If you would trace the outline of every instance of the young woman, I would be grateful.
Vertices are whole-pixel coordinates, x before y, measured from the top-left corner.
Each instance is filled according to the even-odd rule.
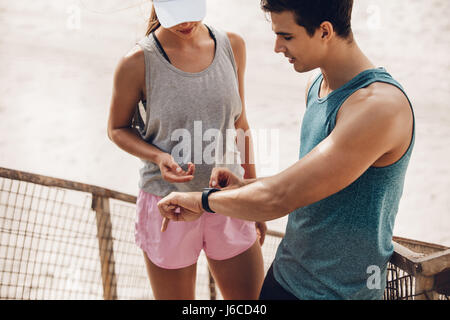
[[[254,165],[250,164],[250,139],[246,139],[245,150],[237,150],[236,141],[231,142],[235,149],[224,148],[228,130],[242,129],[245,133],[249,128],[244,107],[244,75],[246,59],[244,41],[236,34],[223,32],[202,23],[206,10],[206,0],[155,0],[147,34],[120,62],[115,72],[113,93],[108,128],[109,138],[125,151],[143,160],[144,166],[140,172],[140,191],[137,202],[136,242],[143,251],[149,276],[155,299],[195,299],[196,263],[201,250],[205,251],[210,269],[225,299],[257,299],[264,277],[261,247],[266,229],[265,223],[254,223],[205,212],[196,222],[172,222],[166,226],[156,206],[159,200],[173,191],[200,191],[209,185],[211,172],[214,167],[225,165],[237,175],[252,178],[256,177]],[[239,157],[243,152],[246,158],[244,163],[229,161]]]

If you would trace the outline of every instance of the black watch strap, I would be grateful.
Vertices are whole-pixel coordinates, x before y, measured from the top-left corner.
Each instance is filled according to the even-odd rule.
[[[208,198],[210,194],[215,192],[220,191],[220,189],[214,188],[204,188],[202,194],[202,203],[203,209],[207,212],[211,213],[215,213],[209,206]]]

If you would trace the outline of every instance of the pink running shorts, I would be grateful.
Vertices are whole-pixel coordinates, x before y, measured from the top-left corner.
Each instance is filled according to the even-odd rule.
[[[135,242],[147,255],[154,265],[167,269],[179,269],[195,264],[202,249],[209,258],[216,260],[225,260],[236,256],[248,250],[255,242],[257,238],[255,223],[225,216],[206,212],[198,219],[192,222],[170,222],[166,231],[161,233],[162,217],[158,209],[157,204],[162,197],[147,193],[141,190],[137,200],[137,220],[135,226]]]

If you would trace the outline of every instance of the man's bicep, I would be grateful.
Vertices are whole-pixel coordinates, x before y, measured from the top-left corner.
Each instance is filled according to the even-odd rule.
[[[293,209],[309,205],[332,195],[342,190],[358,179],[367,169],[389,149],[390,124],[383,123],[382,118],[374,116],[373,119],[356,117],[342,122],[334,129],[332,133],[303,158],[294,165],[280,174],[280,183],[286,186],[287,201]]]

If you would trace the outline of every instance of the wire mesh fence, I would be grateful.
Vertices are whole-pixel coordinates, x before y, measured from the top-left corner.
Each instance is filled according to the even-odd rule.
[[[396,250],[387,267],[387,283],[384,294],[384,300],[414,300],[418,299],[423,300],[450,300],[450,251],[448,248],[438,245],[400,238],[394,238],[400,248]],[[413,248],[417,251],[408,251]],[[400,242],[403,246],[399,245]]]
[[[412,298],[415,285],[413,277],[402,270],[396,267],[390,263],[388,263],[387,283],[384,295],[384,300],[398,300]]]
[[[121,194],[96,187],[45,177],[21,173],[11,170],[0,168],[0,299],[42,300],[63,299],[154,299],[148,278],[142,251],[135,244],[134,234],[135,220],[135,197]],[[384,300],[414,299],[424,293],[417,291],[416,275],[408,269],[392,262],[388,265],[388,276]],[[196,299],[222,299],[220,292],[216,287],[208,269],[206,257],[202,251],[197,266]],[[264,268],[266,272],[269,267],[284,234],[268,230],[263,248]],[[447,289],[441,290],[444,294],[434,292],[434,287],[426,287],[433,292],[432,299],[448,299]],[[449,280],[446,274],[442,283]]]
[[[103,297],[102,279],[100,265],[96,223],[95,216],[90,207],[91,195],[57,188],[51,188],[25,182],[6,179],[1,179],[0,220],[2,239],[0,246],[1,276],[0,298],[5,299],[94,299]]]
[[[100,214],[92,207],[96,206],[93,194],[56,187],[51,187],[29,182],[0,177],[0,299],[105,299],[104,285],[107,281],[111,299],[153,299],[142,251],[135,244],[134,234],[135,218],[135,204],[114,199],[107,199],[109,205],[108,214]],[[196,295],[197,299],[211,299],[210,277],[205,256],[203,251],[198,261]],[[280,240],[279,237],[267,235],[263,252],[265,261],[271,261]],[[222,298],[220,291],[213,286],[217,300]],[[102,247],[108,249],[106,255],[100,251]],[[265,265],[266,271],[269,266]]]
[[[444,294],[435,293],[437,291],[433,288],[429,290],[424,291],[420,291],[416,290],[417,284],[416,279],[413,275],[409,274],[403,270],[390,263],[388,265],[387,285],[384,294],[384,300],[414,300],[426,294],[434,295],[433,300],[450,300],[448,293]],[[427,299],[432,299],[429,295]]]

